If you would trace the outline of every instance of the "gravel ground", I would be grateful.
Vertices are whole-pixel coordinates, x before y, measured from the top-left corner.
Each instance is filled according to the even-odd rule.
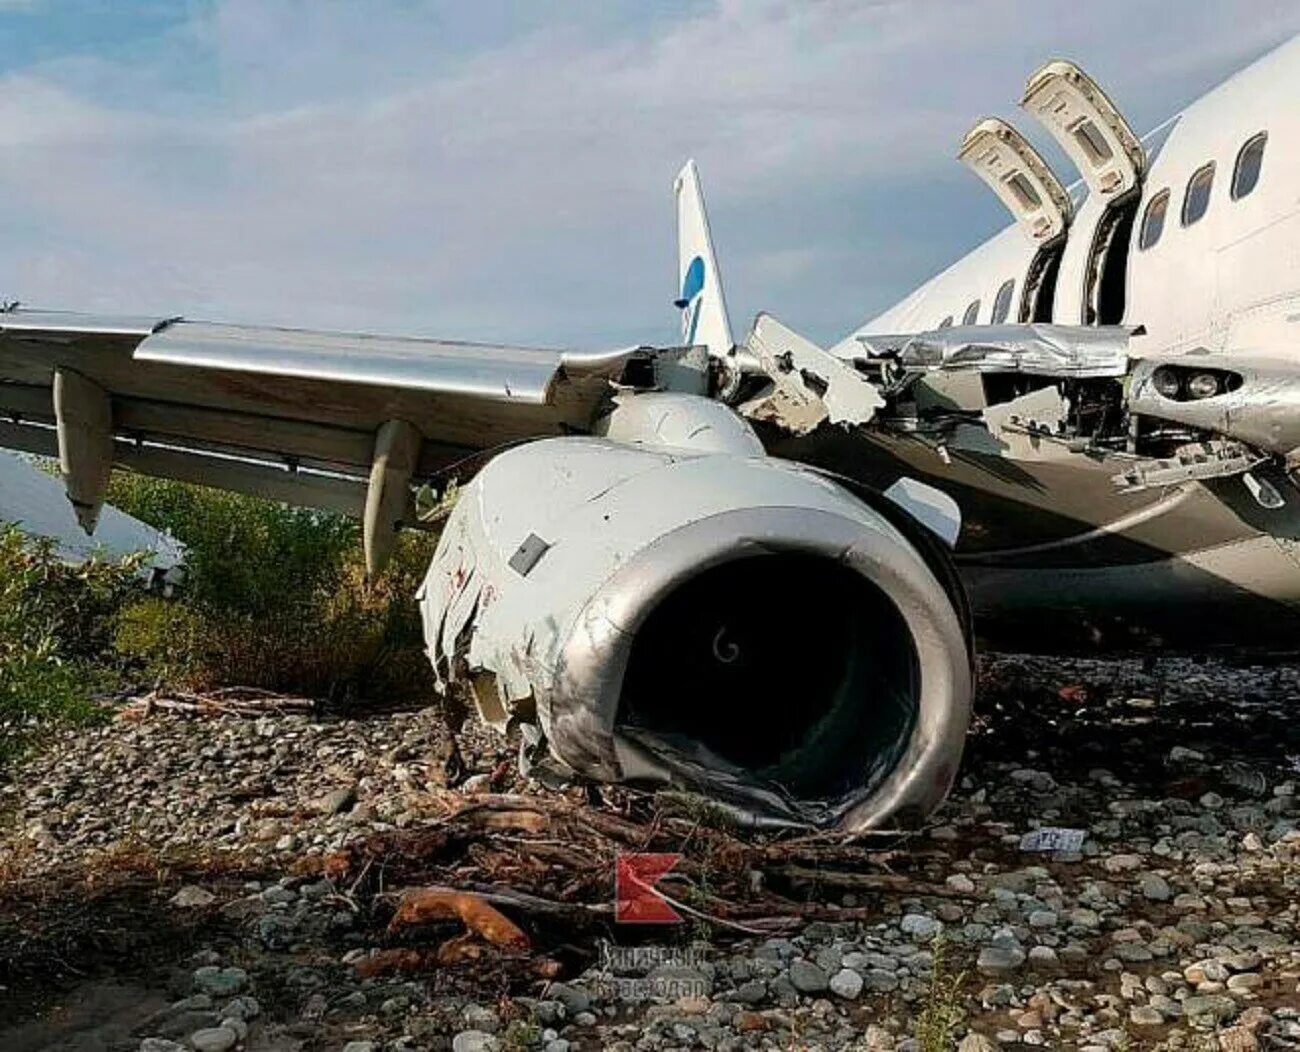
[[[426,828],[443,785],[446,737],[435,712],[397,712],[352,719],[283,714],[191,717],[160,711],[59,738],[0,789],[0,1048],[174,1052],[451,1049],[894,1048],[985,1050],[998,1047],[1223,1049],[1300,1048],[1300,667],[1159,661],[1060,661],[1003,656],[983,660],[978,714],[957,792],[923,832],[889,844],[921,879],[888,892],[853,887],[853,874],[823,874],[809,893],[869,919],[815,921],[776,937],[746,937],[694,925],[619,934],[632,944],[551,947],[561,972],[555,979],[449,965],[408,975],[358,976],[378,941],[339,888],[304,864],[368,833]],[[473,729],[461,745],[473,776],[459,791],[523,790],[508,745]],[[1084,831],[1078,851],[1024,851],[1023,836],[1042,826]]]

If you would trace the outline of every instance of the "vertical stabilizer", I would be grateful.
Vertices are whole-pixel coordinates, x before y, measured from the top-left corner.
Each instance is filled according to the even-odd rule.
[[[679,256],[679,297],[673,302],[682,312],[682,336],[684,345],[706,345],[712,357],[724,357],[730,353],[734,345],[719,271],[717,265],[695,161],[685,163],[674,184],[677,212]]]

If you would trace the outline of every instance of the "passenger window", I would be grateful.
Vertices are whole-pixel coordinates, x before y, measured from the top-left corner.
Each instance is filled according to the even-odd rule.
[[[1199,169],[1193,174],[1188,183],[1183,204],[1181,222],[1184,227],[1193,225],[1203,217],[1208,207],[1215,169],[1214,163],[1210,162]]]
[[[1240,150],[1236,162],[1231,190],[1232,199],[1237,200],[1249,195],[1256,187],[1261,173],[1264,151],[1267,140],[1267,133],[1262,132],[1247,141]]]
[[[1000,324],[1006,321],[1009,314],[1015,283],[1015,279],[1009,279],[1000,286],[996,295],[990,320],[992,324]]]
[[[1171,192],[1166,189],[1161,191],[1150,200],[1145,211],[1139,238],[1139,248],[1145,250],[1153,246],[1159,241],[1162,234]]]
[[[952,326],[953,322],[953,315],[946,316],[938,325],[937,328],[942,329]]]
[[[1101,164],[1111,159],[1113,155],[1112,151],[1099,130],[1091,120],[1086,119],[1073,131],[1076,139],[1091,162],[1095,164]]]
[[[1023,174],[1016,172],[1006,183],[1024,209],[1035,209],[1041,207],[1043,201]]]
[[[976,322],[980,306],[980,300],[978,299],[969,304],[963,315],[962,322],[963,325],[971,325]]]

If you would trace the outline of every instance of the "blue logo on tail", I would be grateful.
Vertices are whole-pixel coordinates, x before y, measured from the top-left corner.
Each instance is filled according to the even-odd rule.
[[[684,276],[680,298],[673,302],[675,306],[687,312],[683,318],[684,341],[686,345],[693,345],[702,304],[702,293],[705,282],[705,264],[701,256],[695,256],[688,266]]]

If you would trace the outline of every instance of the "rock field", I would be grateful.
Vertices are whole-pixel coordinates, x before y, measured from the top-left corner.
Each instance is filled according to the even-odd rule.
[[[834,910],[775,934],[755,935],[689,918],[685,925],[538,936],[551,970],[450,964],[374,973],[366,969],[384,936],[356,906],[355,885],[309,865],[368,834],[417,835],[440,821],[430,801],[446,799],[444,724],[434,711],[378,713],[359,718],[290,714],[192,716],[161,710],[60,737],[0,783],[0,1050],[285,1051],[747,1048],[982,1050],[1025,1045],[1066,1049],[1300,1049],[1300,667],[1163,660],[1088,661],[996,656],[983,659],[977,715],[957,791],[922,832],[880,841],[881,857],[900,860],[890,884],[829,871],[803,890]],[[548,794],[519,780],[510,744],[470,728],[461,744],[472,776],[456,790],[470,799],[487,790]],[[1083,830],[1079,851],[1022,851],[1022,836],[1040,826]],[[502,908],[528,929],[531,917]]]

